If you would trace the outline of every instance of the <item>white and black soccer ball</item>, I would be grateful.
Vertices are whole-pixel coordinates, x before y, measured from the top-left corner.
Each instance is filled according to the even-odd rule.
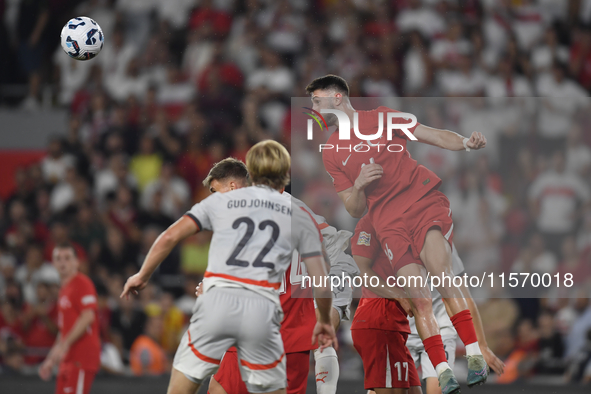
[[[104,36],[100,27],[93,19],[84,16],[71,19],[66,24],[61,31],[61,45],[64,51],[71,57],[78,60],[88,60],[96,57],[103,47],[104,41]]]

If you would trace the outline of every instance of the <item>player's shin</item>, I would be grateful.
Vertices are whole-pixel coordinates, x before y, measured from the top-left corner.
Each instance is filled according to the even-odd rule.
[[[424,339],[423,342],[425,349],[433,366],[435,366],[436,372],[439,377],[446,369],[451,369],[447,361],[447,360],[441,336],[440,334]]]
[[[451,321],[459,336],[466,348],[466,356],[480,355],[482,354],[479,347],[476,333],[470,311],[466,309],[452,316]]]
[[[318,348],[314,351],[315,367],[315,375],[317,391],[318,394],[335,394],[336,392],[339,375],[339,367],[337,354],[334,348],[328,347],[321,352]]]

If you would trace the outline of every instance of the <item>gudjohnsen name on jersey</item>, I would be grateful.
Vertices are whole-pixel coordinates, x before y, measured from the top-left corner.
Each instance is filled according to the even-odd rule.
[[[267,200],[255,199],[246,200],[245,198],[240,200],[229,200],[227,206],[228,209],[235,208],[256,208],[261,207],[270,209],[287,215],[291,215],[291,208],[285,205]]]

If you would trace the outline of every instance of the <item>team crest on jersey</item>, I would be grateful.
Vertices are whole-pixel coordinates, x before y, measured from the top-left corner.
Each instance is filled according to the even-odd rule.
[[[357,243],[357,245],[361,245],[370,246],[371,236],[372,235],[363,231],[361,232],[360,232]]]
[[[71,307],[72,305],[68,297],[66,296],[62,296],[59,300],[59,304],[61,308],[66,309]]]

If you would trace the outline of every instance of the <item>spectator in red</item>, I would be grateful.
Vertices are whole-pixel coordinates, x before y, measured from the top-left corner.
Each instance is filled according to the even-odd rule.
[[[243,84],[243,76],[239,68],[233,63],[225,61],[223,57],[223,42],[215,42],[213,50],[211,63],[203,69],[198,79],[198,89],[201,94],[206,95],[212,87],[210,85],[210,73],[217,73],[222,84],[235,89],[241,89]]]
[[[585,89],[590,90],[591,88],[591,27],[587,26],[580,27],[575,36],[575,41],[572,45],[570,51],[570,58],[569,65],[571,73],[575,78]]]
[[[53,263],[60,275],[62,282],[58,300],[59,326],[58,338],[39,370],[39,374],[42,379],[47,380],[51,378],[53,367],[59,365],[59,369],[56,387],[56,393],[73,393],[75,389],[81,394],[88,394],[95,376],[100,366],[100,343],[97,316],[97,293],[91,280],[86,276],[78,271],[80,265],[74,247],[66,242],[55,246],[53,253]]]
[[[50,287],[51,283],[39,282],[36,287],[36,302],[32,304],[27,304],[22,317],[22,329],[24,337],[24,343],[27,348],[25,359],[26,364],[38,364],[43,361],[55,341],[56,336],[58,332],[58,313],[56,301],[51,294]]]
[[[0,305],[0,355],[9,343],[14,343],[20,346],[22,343],[23,334],[22,327],[22,322],[20,317],[22,314],[22,297],[20,292],[20,288],[17,283],[13,281],[9,281],[6,285],[5,295],[3,300]]]
[[[134,243],[138,242],[141,237],[141,233],[135,223],[138,214],[134,203],[135,197],[131,189],[125,186],[120,186],[116,193],[115,200],[111,203],[107,213],[107,219],[110,224],[118,228],[123,234],[126,240]]]
[[[210,24],[215,35],[226,36],[229,32],[232,25],[232,16],[220,10],[217,10],[213,8],[211,0],[204,0],[199,8],[194,11],[189,21],[189,29],[194,30],[199,28],[205,24]]]

